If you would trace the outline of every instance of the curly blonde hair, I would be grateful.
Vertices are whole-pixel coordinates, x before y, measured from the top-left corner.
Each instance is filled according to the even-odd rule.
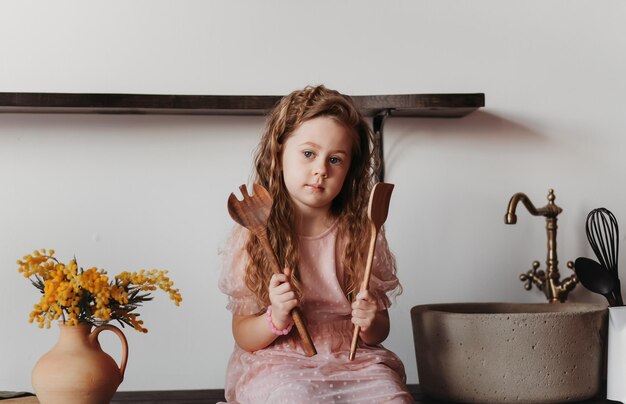
[[[303,301],[307,296],[302,296],[298,265],[299,260],[298,237],[296,230],[294,205],[284,183],[281,162],[283,148],[287,139],[303,122],[319,117],[331,118],[346,128],[353,136],[350,166],[340,193],[332,202],[330,214],[338,220],[338,238],[347,242],[342,259],[344,274],[343,290],[350,301],[357,291],[365,263],[371,228],[367,214],[369,197],[374,181],[374,171],[379,163],[374,148],[372,131],[350,97],[321,85],[316,87],[308,86],[283,97],[269,114],[264,132],[255,154],[255,181],[267,189],[273,198],[273,204],[268,222],[268,237],[282,268],[289,267],[293,273],[293,285]],[[263,249],[256,237],[251,233],[245,247],[249,257],[245,272],[245,283],[264,307],[269,305],[268,283],[272,273]]]

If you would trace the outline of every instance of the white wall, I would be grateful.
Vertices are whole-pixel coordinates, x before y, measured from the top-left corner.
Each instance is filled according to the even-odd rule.
[[[510,195],[523,190],[537,206],[544,206],[548,188],[554,188],[563,213],[559,219],[558,250],[563,274],[569,275],[565,261],[592,254],[583,232],[586,212],[603,204],[626,224],[626,191],[624,184],[626,137],[626,27],[625,1],[405,1],[227,2],[145,0],[102,2],[67,1],[53,2],[9,1],[0,3],[0,92],[111,92],[181,94],[283,94],[305,85],[323,83],[348,94],[379,94],[485,92],[487,107],[461,120],[389,118],[385,126],[387,181],[396,184],[387,225],[388,237],[397,258],[405,291],[391,311],[392,331],[386,345],[404,359],[410,383],[417,382],[409,312],[413,305],[436,302],[469,301],[544,302],[540,291],[525,292],[516,277],[536,259],[545,261],[544,221],[520,211],[517,226],[504,226],[503,218]],[[30,390],[30,372],[37,359],[55,343],[58,330],[41,331],[26,319],[39,294],[16,271],[15,260],[36,248],[55,248],[63,260],[75,255],[83,266],[105,267],[110,273],[154,267],[169,269],[185,300],[178,309],[162,294],[140,310],[150,331],[146,336],[129,330],[130,355],[126,379],[119,390],[221,388],[232,341],[224,296],[217,290],[218,264],[217,249],[231,225],[225,206],[228,194],[249,178],[251,154],[264,123],[261,117],[135,116],[0,114],[0,390]],[[571,297],[571,301],[601,301],[579,287]],[[107,351],[118,352],[115,338],[102,336]]]

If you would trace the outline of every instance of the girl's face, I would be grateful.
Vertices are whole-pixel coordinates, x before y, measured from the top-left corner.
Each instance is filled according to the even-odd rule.
[[[350,165],[353,137],[347,129],[329,117],[317,117],[304,122],[290,135],[283,146],[282,157],[282,165],[283,175],[286,187],[299,212],[306,215],[319,214],[328,214],[333,200],[340,193]]]

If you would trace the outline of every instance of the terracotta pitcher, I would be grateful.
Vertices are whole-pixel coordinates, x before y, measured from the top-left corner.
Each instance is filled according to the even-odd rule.
[[[121,330],[111,325],[100,326],[91,331],[92,325],[82,323],[76,326],[69,326],[59,322],[60,333],[59,340],[51,350],[42,356],[33,369],[32,378],[32,385],[41,404],[109,404],[124,376],[128,352],[127,340]],[[101,350],[98,338],[99,333],[105,330],[113,331],[120,338],[122,345],[122,359],[119,367],[113,358]]]

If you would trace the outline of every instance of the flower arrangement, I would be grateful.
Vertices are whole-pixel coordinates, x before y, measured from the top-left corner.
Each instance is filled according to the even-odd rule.
[[[168,271],[154,269],[149,271],[143,270],[136,272],[122,272],[110,281],[106,271],[93,267],[86,270],[79,268],[75,258],[64,264],[60,262],[54,257],[55,251],[42,249],[25,256],[17,261],[18,269],[43,295],[30,314],[29,322],[37,321],[40,328],[49,328],[51,322],[60,318],[67,324],[71,326],[81,323],[90,323],[97,326],[116,320],[123,328],[125,323],[141,333],[147,331],[135,310],[145,302],[151,300],[150,292],[160,289],[168,293],[170,298],[178,307],[182,299],[178,289],[173,289],[173,283],[166,275]]]

